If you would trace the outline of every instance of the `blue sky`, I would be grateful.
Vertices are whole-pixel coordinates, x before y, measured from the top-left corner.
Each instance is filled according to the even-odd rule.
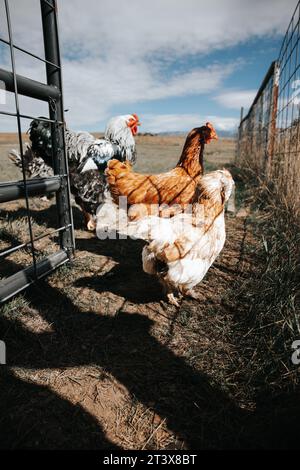
[[[282,39],[282,34],[277,37],[266,37],[262,39],[251,39],[243,44],[220,51],[212,53],[205,57],[199,56],[191,57],[187,57],[181,68],[185,66],[190,69],[199,66],[204,66],[208,63],[228,64],[235,61],[239,61],[236,67],[236,72],[225,77],[219,90],[220,93],[215,94],[214,90],[205,94],[193,94],[186,96],[174,97],[137,103],[134,108],[135,112],[140,115],[147,114],[182,114],[187,115],[191,113],[196,114],[213,115],[231,118],[237,120],[240,114],[240,107],[244,106],[246,111],[260,85],[271,62],[276,58],[279,51]],[[126,113],[129,110],[127,105],[118,105],[113,108],[114,113],[122,112]],[[237,100],[230,101],[230,93],[237,96]],[[226,94],[226,100],[217,97],[222,95],[222,89]],[[233,127],[228,122],[229,130]],[[169,72],[166,66],[165,74]],[[176,64],[171,68],[177,69]],[[241,95],[237,94],[240,90]]]
[[[65,107],[69,109],[66,118],[70,129],[103,130],[108,119],[113,115],[137,113],[143,124],[141,131],[185,131],[210,119],[218,130],[234,131],[237,125],[241,106],[249,106],[271,62],[277,57],[282,39],[296,4],[296,0],[209,0],[132,0],[128,3],[123,0],[58,0],[65,99]],[[10,0],[15,31],[15,42],[39,54],[43,53],[39,20],[39,0]],[[37,61],[29,61],[21,55],[18,59],[18,72],[44,81],[44,72]],[[39,114],[44,113],[34,102],[22,100],[23,111]],[[5,65],[7,54],[0,50],[0,58]],[[1,34],[4,28],[0,21]]]

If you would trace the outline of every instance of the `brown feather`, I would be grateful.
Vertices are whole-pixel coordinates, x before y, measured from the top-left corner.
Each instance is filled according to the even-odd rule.
[[[181,156],[177,165],[174,169],[168,172],[155,175],[134,173],[131,166],[128,162],[122,163],[116,160],[110,160],[106,170],[107,180],[113,199],[117,203],[120,196],[126,196],[128,205],[139,204],[144,203],[143,214],[146,209],[150,214],[150,206],[154,204],[163,204],[172,205],[177,204],[183,208],[193,200],[197,185],[203,172],[203,151],[205,143],[209,142],[211,138],[217,138],[213,128],[207,125],[192,130],[188,135]],[[131,216],[132,220],[139,218],[139,211],[132,211]]]

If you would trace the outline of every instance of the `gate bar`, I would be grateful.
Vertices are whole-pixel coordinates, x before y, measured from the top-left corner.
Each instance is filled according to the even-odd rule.
[[[27,196],[36,196],[58,191],[61,186],[61,176],[56,176],[48,178],[39,178],[26,181],[27,189]],[[23,198],[26,196],[25,192],[24,181],[17,181],[15,182],[0,183],[0,203],[7,202]]]
[[[47,85],[37,81],[24,77],[20,75],[16,75],[18,93],[29,97],[44,101],[49,101],[50,98],[55,99],[59,99],[61,94],[59,89],[52,85]],[[12,72],[5,70],[0,68],[0,80],[4,82],[6,86],[6,90],[11,92],[15,91],[14,81],[14,77]]]
[[[13,275],[1,281],[0,282],[0,303],[7,301],[10,298],[23,290],[35,282],[36,279],[41,279],[52,271],[59,266],[63,264],[69,260],[68,254],[63,250],[62,250],[47,257],[40,262],[37,262],[35,266],[33,265],[20,271]]]

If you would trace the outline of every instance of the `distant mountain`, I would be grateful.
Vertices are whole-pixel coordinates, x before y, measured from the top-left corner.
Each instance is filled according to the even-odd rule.
[[[237,130],[230,131],[220,130],[216,129],[217,133],[219,137],[228,138],[236,138],[237,136]]]
[[[155,135],[166,136],[171,135],[186,136],[186,135],[188,131],[184,132],[185,131],[176,131],[174,132],[165,132],[153,133],[147,132],[143,133],[139,133],[139,135]],[[236,138],[237,134],[237,130],[231,131],[220,130],[216,129],[218,136],[224,138]]]

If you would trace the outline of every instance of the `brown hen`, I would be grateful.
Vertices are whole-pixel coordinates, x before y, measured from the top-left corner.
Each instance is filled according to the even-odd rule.
[[[114,201],[118,204],[120,195],[127,197],[127,205],[131,207],[128,214],[132,221],[148,214],[158,214],[162,216],[168,216],[173,215],[178,212],[178,208],[182,210],[193,201],[196,188],[200,178],[203,173],[203,160],[204,146],[213,139],[217,139],[217,135],[211,123],[206,123],[206,125],[198,128],[194,128],[188,135],[180,158],[175,168],[167,172],[159,174],[142,174],[133,172],[129,162],[121,162],[114,159],[109,161],[106,171],[108,186]],[[157,207],[157,213],[152,207]]]

